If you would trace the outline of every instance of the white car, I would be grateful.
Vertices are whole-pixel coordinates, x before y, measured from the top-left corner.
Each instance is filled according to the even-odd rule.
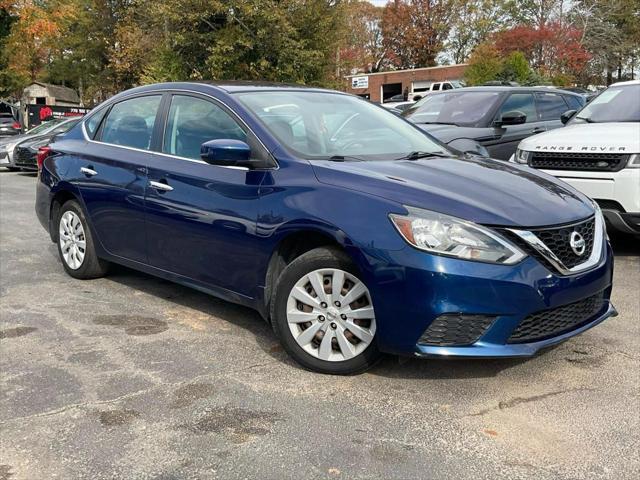
[[[620,231],[640,235],[640,80],[615,83],[577,112],[570,111],[563,114],[563,122],[568,123],[565,127],[526,138],[521,142],[511,160],[546,172],[565,181],[597,202],[611,226]]]

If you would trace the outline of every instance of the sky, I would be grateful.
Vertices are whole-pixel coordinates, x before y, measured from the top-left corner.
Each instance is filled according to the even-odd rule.
[[[369,2],[377,6],[383,6],[389,1],[387,0],[369,0]]]

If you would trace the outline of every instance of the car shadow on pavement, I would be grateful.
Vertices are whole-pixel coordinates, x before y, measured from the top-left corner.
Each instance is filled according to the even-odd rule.
[[[632,235],[609,231],[610,240],[615,256],[640,256],[640,236],[634,236]]]
[[[390,378],[421,379],[439,380],[454,379],[487,378],[495,377],[505,370],[522,365],[531,360],[530,358],[514,359],[447,359],[425,358],[427,359],[405,358],[388,355],[383,358],[376,366],[369,371],[373,375]]]
[[[210,317],[215,317],[245,330],[254,335],[260,348],[273,357],[282,360],[282,350],[274,333],[270,326],[257,312],[252,309],[219,299],[213,296],[182,285],[118,265],[112,265],[106,279],[145,294],[165,300],[179,307],[185,307],[187,316],[190,309]],[[163,319],[170,323],[172,319]],[[57,251],[53,252],[57,255]]]

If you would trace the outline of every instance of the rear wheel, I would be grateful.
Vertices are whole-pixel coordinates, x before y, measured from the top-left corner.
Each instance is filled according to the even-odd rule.
[[[318,372],[334,374],[352,374],[361,372],[373,365],[380,356],[375,340],[376,328],[375,312],[369,290],[359,277],[356,268],[345,254],[334,249],[320,248],[303,254],[286,267],[278,280],[271,312],[274,328],[287,352],[304,367]]]
[[[58,251],[66,272],[74,278],[83,279],[97,278],[105,275],[109,264],[97,257],[92,236],[80,205],[74,200],[69,200],[60,207],[57,224],[58,230]]]

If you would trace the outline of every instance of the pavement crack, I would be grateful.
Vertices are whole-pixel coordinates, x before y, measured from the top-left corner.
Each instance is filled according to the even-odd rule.
[[[477,416],[482,416],[488,413],[498,410],[503,410],[515,407],[515,406],[526,403],[536,402],[547,398],[578,391],[592,391],[595,389],[587,388],[570,388],[572,389],[567,389],[550,392],[543,394],[535,395],[524,397],[515,397],[509,400],[499,402],[497,406],[481,410],[475,413],[465,415],[462,417]]]
[[[98,406],[116,404],[124,400],[155,391],[156,390],[169,387],[173,388],[196,382],[206,378],[218,378],[229,377],[238,373],[251,369],[269,365],[278,362],[278,359],[266,362],[253,364],[246,366],[220,374],[205,373],[179,382],[173,382],[159,383],[148,388],[129,393],[112,399],[97,401],[88,401],[69,405],[56,409],[18,417],[14,417],[8,420],[0,421],[0,425],[8,424],[20,421],[53,416],[65,413],[70,410],[76,409],[89,408]]]

